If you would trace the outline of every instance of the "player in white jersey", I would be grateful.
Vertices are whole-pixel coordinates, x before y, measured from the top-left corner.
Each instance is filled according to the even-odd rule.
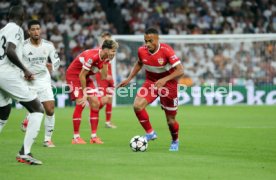
[[[57,70],[60,64],[60,60],[53,44],[50,42],[41,38],[41,31],[40,22],[37,20],[31,20],[28,24],[28,31],[30,38],[24,41],[23,50],[23,61],[26,66],[34,75],[34,80],[28,83],[31,90],[37,94],[38,98],[43,105],[46,113],[44,124],[45,126],[45,134],[43,143],[44,147],[55,147],[51,139],[53,132],[55,123],[54,108],[55,104],[51,84],[51,77],[49,71],[53,70],[53,71]],[[28,114],[22,124],[22,130],[25,131],[27,127],[28,121]],[[48,63],[48,59],[50,59],[52,63]]]
[[[34,159],[31,153],[31,147],[34,141],[38,134],[43,116],[44,112],[43,108],[41,104],[34,93],[30,90],[26,80],[30,81],[34,78],[32,73],[22,64],[22,51],[24,39],[24,34],[21,26],[24,19],[24,10],[22,6],[19,5],[11,7],[9,14],[9,23],[5,27],[0,30],[0,70],[1,74],[0,79],[0,133],[7,122],[11,109],[11,98],[12,98],[18,101],[30,112],[29,121],[29,125],[26,131],[22,148],[21,149],[16,157],[17,161],[28,164],[40,165],[43,163],[36,159]]]

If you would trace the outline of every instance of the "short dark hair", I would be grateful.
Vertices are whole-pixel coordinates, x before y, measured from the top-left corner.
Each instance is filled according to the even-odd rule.
[[[118,43],[116,41],[109,39],[108,39],[104,41],[102,45],[102,49],[107,49],[105,48],[109,49],[113,49],[116,48],[117,50],[118,46]]]
[[[158,35],[159,34],[157,29],[151,27],[147,29],[146,28],[145,34],[154,34]]]
[[[9,16],[8,14],[9,19],[15,19],[22,18],[23,12],[24,14],[24,10],[23,6],[19,5],[14,5],[16,6],[12,6],[9,10]]]
[[[36,20],[30,20],[28,23],[28,29],[30,29],[32,25],[39,25],[40,27],[40,21]]]

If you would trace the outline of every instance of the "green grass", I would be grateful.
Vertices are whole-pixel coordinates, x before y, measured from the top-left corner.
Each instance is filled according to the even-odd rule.
[[[74,109],[70,108],[56,110],[56,129],[53,139],[57,147],[52,149],[42,148],[44,129],[43,124],[38,138],[32,149],[33,154],[45,164],[41,166],[29,166],[15,162],[15,156],[22,143],[24,135],[19,129],[21,121],[25,114],[24,110],[13,109],[9,122],[0,135],[0,180],[31,179],[53,179],[57,180],[68,179],[75,179],[79,180],[88,179],[103,179],[112,180],[117,179],[122,180],[127,179],[131,180],[136,179],[206,179],[249,179],[276,179],[276,106],[253,106],[209,107],[203,106],[199,107],[181,106],[177,118],[180,123],[180,152],[169,152],[170,136],[161,108],[148,108],[152,124],[158,134],[158,140],[149,143],[149,149],[143,153],[135,153],[130,150],[129,141],[134,135],[144,135],[143,130],[136,119],[131,107],[121,107],[113,109],[113,117],[118,129],[105,129],[102,117],[99,124],[98,135],[105,141],[104,145],[71,145],[72,131],[71,115]],[[83,115],[83,121],[81,125],[81,136],[89,142],[90,130],[88,122],[88,108]]]

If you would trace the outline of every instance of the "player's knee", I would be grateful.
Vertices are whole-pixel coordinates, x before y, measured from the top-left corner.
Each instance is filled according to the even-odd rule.
[[[54,114],[54,108],[49,108],[51,109],[45,109],[45,113],[49,116],[53,116]]]
[[[144,109],[143,104],[138,102],[135,102],[133,105],[134,110],[137,111],[142,111],[140,110]]]
[[[96,98],[91,98],[89,101],[90,107],[96,109],[98,109],[100,105],[100,103],[98,99]]]

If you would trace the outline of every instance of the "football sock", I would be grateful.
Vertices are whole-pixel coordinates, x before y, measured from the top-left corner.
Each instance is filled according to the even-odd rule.
[[[6,125],[7,121],[8,120],[4,120],[0,119],[0,134],[2,130],[5,125]]]
[[[35,112],[34,113],[30,113],[29,118],[29,120],[27,128],[25,135],[24,142],[24,154],[27,154],[31,152],[31,147],[35,140],[35,139],[37,136],[40,129],[40,127],[42,120],[44,114],[43,113]]]
[[[45,115],[45,119],[44,124],[45,122],[44,126],[45,124],[45,136],[44,141],[50,141],[54,130],[55,122],[55,116],[54,114],[51,116]]]
[[[112,104],[110,103],[108,103],[107,102],[105,111],[106,115],[106,122],[110,122],[112,113]]]
[[[91,130],[92,134],[96,134],[99,120],[99,110],[97,109],[92,109],[91,107],[90,112],[90,120]]]
[[[97,137],[96,133],[92,133],[91,136],[91,138],[93,138]]]
[[[153,131],[150,121],[149,122],[149,117],[147,112],[144,108],[143,110],[137,111],[135,111],[135,113],[140,123],[146,132],[147,133],[151,133]]]
[[[174,121],[176,122],[172,124],[168,124],[169,128],[172,138],[173,141],[179,140],[178,139],[179,125],[177,121]]]
[[[81,122],[82,110],[83,112],[84,107],[82,105],[76,104],[76,105],[73,115],[73,124],[74,134],[79,134],[79,130]]]

